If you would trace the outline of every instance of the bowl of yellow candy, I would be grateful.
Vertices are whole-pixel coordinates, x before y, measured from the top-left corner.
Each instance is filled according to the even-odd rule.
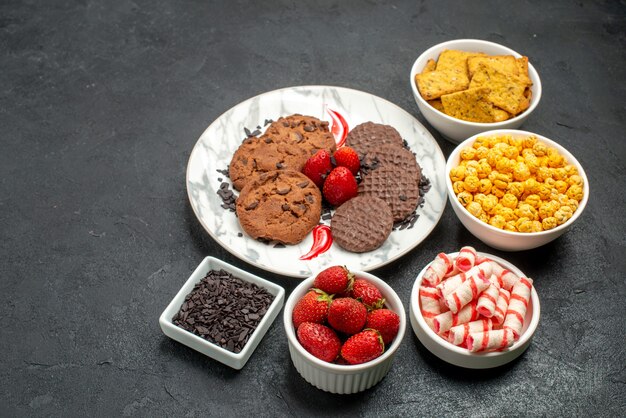
[[[570,229],[585,207],[589,197],[589,184],[583,168],[573,155],[558,143],[540,135],[525,131],[504,129],[488,131],[472,136],[458,145],[447,160],[446,169],[447,176],[446,185],[451,206],[461,222],[472,234],[491,247],[506,251],[517,251],[535,248],[554,240]]]

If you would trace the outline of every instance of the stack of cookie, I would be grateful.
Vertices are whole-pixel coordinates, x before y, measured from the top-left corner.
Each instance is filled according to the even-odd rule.
[[[254,238],[288,244],[298,244],[319,223],[322,207],[322,196],[316,185],[301,172],[308,158],[322,148],[333,154],[336,148],[335,140],[328,127],[328,123],[313,117],[296,114],[281,118],[271,123],[263,134],[257,137],[246,138],[234,154],[229,167],[229,176],[235,189],[241,191],[236,205],[237,216],[244,231]]]
[[[362,179],[359,185],[359,196],[345,203],[337,209],[331,221],[331,228],[334,242],[350,252],[366,252],[380,247],[389,236],[395,222],[401,222],[416,210],[420,196],[419,189],[421,170],[412,152],[405,147],[405,143],[396,129],[388,125],[367,122],[357,126],[350,131],[346,139],[346,145],[356,150],[361,160],[361,173]]]

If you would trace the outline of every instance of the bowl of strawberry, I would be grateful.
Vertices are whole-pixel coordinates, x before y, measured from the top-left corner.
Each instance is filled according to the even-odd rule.
[[[349,271],[346,267],[337,265],[325,269],[306,279],[295,288],[286,302],[283,319],[292,361],[296,369],[306,381],[318,388],[332,393],[349,394],[363,391],[379,383],[386,375],[390,369],[397,350],[404,336],[406,325],[406,316],[401,300],[393,289],[381,279],[369,273],[358,271]]]

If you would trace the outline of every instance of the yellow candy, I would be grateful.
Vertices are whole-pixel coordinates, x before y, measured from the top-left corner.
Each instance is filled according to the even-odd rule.
[[[466,207],[469,213],[478,218],[484,213],[480,204],[476,202],[470,202]]]
[[[480,147],[485,147],[489,148],[490,144],[490,138],[488,137],[481,136],[476,139],[472,145],[474,149],[475,148],[476,149]]]
[[[479,146],[476,150],[475,158],[479,160],[487,158],[487,156],[489,153],[489,148],[485,146]]]
[[[528,149],[532,149],[535,144],[537,143],[537,139],[536,136],[528,136],[530,137],[526,137],[522,140],[522,144],[523,148]]]
[[[570,185],[577,185],[582,187],[583,186],[583,182],[582,177],[576,174],[572,174],[574,175],[570,175],[567,181],[569,184]]]
[[[547,167],[543,167],[539,166],[535,174],[536,178],[537,181],[542,183],[546,181],[546,180],[550,178],[551,180],[551,172]]]
[[[547,155],[548,149],[548,147],[544,144],[540,142],[538,142],[534,144],[532,148],[535,155],[539,157],[541,157]]]
[[[489,224],[493,226],[498,228],[503,229],[506,224],[506,221],[503,216],[499,215],[493,215],[489,220]]]
[[[480,203],[482,207],[485,212],[490,214],[499,202],[498,198],[491,194],[482,199]]]
[[[504,189],[496,188],[498,187],[493,187],[491,192],[492,194],[493,195],[499,199],[503,197],[505,193],[506,193]]]
[[[486,194],[490,193],[492,188],[492,184],[490,180],[487,178],[483,178],[485,179],[480,179],[478,190],[481,193]]]
[[[557,154],[553,154],[548,156],[548,166],[552,168],[556,168],[563,167],[565,163],[565,160],[563,156]]]
[[[556,180],[566,180],[568,176],[565,169],[562,167],[558,167],[560,168],[556,168],[552,171],[553,175],[553,178]]]
[[[541,204],[538,209],[538,213],[540,218],[543,219],[550,218],[548,217],[553,217],[554,213],[556,210],[550,202],[546,202],[546,203]],[[546,229],[545,226],[544,229]]]
[[[456,194],[457,194],[464,191],[464,181],[455,181],[453,184],[453,189]]]
[[[494,178],[489,177],[492,182],[493,186],[502,190],[504,190],[507,188],[510,181],[509,177],[506,174],[502,173],[498,173]]]
[[[572,217],[573,213],[572,209],[568,206],[562,206],[554,213],[554,217],[555,217],[558,224],[560,225],[566,222]]]
[[[576,184],[572,184],[567,190],[565,193],[569,198],[575,200],[579,202],[584,199],[583,198],[583,187]]]
[[[578,175],[578,171],[576,167],[575,166],[570,164],[566,164],[563,168],[565,169],[567,175],[569,176]]]
[[[530,220],[537,220],[539,216],[537,211],[536,211],[534,207],[526,203],[521,203],[517,209],[515,210],[515,214],[520,218],[527,218]]]
[[[464,180],[466,174],[466,170],[465,166],[461,165],[456,167],[455,167],[450,170],[450,178],[452,182],[460,181]]]
[[[557,180],[555,183],[554,187],[556,188],[559,193],[566,193],[566,190],[567,192],[569,184],[562,180]]]
[[[543,201],[548,200],[550,199],[551,195],[551,188],[544,184],[540,183],[537,188],[536,193]]]
[[[523,183],[519,182],[512,182],[508,184],[507,189],[506,189],[508,193],[513,194],[516,198],[520,198],[524,192],[524,188]]]
[[[482,178],[487,178],[492,171],[492,168],[486,160],[487,159],[482,159],[484,160],[479,161],[479,178],[484,179]]]
[[[496,167],[495,167],[499,172],[504,173],[513,173],[514,170],[517,163],[516,160],[513,160],[503,156],[496,163]]]
[[[533,232],[532,228],[533,224],[531,220],[527,218],[519,218],[515,223],[515,225],[518,231],[527,233],[529,232]]]
[[[531,206],[536,209],[538,209],[542,203],[542,201],[540,197],[536,194],[529,194],[524,200],[525,203],[530,205]]]
[[[510,209],[515,209],[517,206],[518,201],[517,197],[512,194],[508,193],[507,193],[500,199],[500,203],[505,207],[512,208]]]
[[[517,181],[524,181],[531,177],[531,173],[529,167],[523,162],[517,162],[515,165],[513,172],[513,178]]]
[[[517,147],[511,145],[509,146],[503,150],[504,152],[504,156],[507,158],[512,159],[516,159],[519,154],[519,151]]]
[[[503,216],[506,221],[511,221],[516,219],[517,218],[515,214],[513,209],[507,207],[503,207],[495,214]]]
[[[491,165],[489,166],[495,167],[498,160],[503,157],[503,153],[501,150],[497,149],[490,149],[487,155],[487,162]]]
[[[570,199],[567,204],[573,211],[576,211],[579,206],[579,201],[578,201],[574,199]]]
[[[464,190],[472,193],[477,191],[480,181],[477,176],[469,175],[471,176],[466,176],[464,183]]]
[[[524,183],[524,188],[525,192],[534,193],[536,193],[538,189],[539,185],[539,183],[533,178],[528,178]]]
[[[473,195],[467,191],[463,191],[463,192],[458,193],[457,197],[459,202],[464,206],[466,206],[473,201]]]
[[[542,222],[541,222],[537,220],[534,220],[530,223],[532,223],[532,232],[541,232],[543,229]]]
[[[467,164],[466,167],[466,178],[470,176],[478,177],[479,171],[477,166],[475,165],[471,165]],[[477,162],[473,160],[470,161],[467,163],[472,162],[476,163]]]
[[[551,216],[552,217],[547,217],[542,220],[542,226],[544,230],[549,230],[554,228],[559,225],[558,224],[556,218]]]
[[[466,160],[473,160],[476,154],[476,150],[474,148],[470,147],[465,147],[461,150],[460,154],[460,158]]]
[[[514,232],[518,232],[517,229],[515,225],[515,221],[509,221],[505,224],[504,229],[504,230]]]

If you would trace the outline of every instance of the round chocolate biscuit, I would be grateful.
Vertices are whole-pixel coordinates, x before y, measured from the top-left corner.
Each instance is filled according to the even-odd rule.
[[[393,215],[394,222],[402,221],[417,208],[419,197],[419,190],[418,185],[413,175],[398,167],[390,165],[382,165],[364,177],[359,186],[359,195],[372,195],[380,198],[386,202],[390,207]]]
[[[394,127],[387,125],[370,122],[365,122],[354,127],[348,134],[346,138],[346,144],[356,150],[359,154],[362,157],[370,151],[384,144],[391,144],[399,147],[403,147],[404,141],[398,132]]]
[[[234,154],[229,165],[229,176],[235,189],[241,190],[247,182],[256,177],[262,173],[277,170],[286,170],[301,171],[303,168],[308,158],[308,154],[300,146],[282,141],[277,141],[265,134],[259,137],[250,137],[244,140]]]
[[[374,196],[365,195],[352,198],[337,208],[331,220],[331,230],[333,241],[346,250],[352,252],[361,253],[374,250],[382,245],[391,233],[393,226],[393,218],[391,209],[385,201]]]
[[[257,178],[247,182],[241,191],[236,203],[236,210],[239,222],[244,231],[253,238],[289,244],[298,244],[319,222],[322,209],[322,196],[318,188],[310,179],[300,172],[289,170],[277,170],[261,174]]]
[[[336,144],[335,139],[329,129],[328,122],[320,120],[314,117],[297,114],[293,114],[285,117],[282,117],[270,124],[264,134],[271,136],[274,140],[279,141],[296,144],[307,152],[309,156],[314,154],[321,149],[325,149],[332,155],[336,149]]]
[[[400,168],[410,173],[419,185],[421,174],[421,170],[412,152],[405,148],[390,144],[385,144],[378,147],[371,149],[364,157],[362,161],[362,173],[368,173],[382,165],[392,165]]]

